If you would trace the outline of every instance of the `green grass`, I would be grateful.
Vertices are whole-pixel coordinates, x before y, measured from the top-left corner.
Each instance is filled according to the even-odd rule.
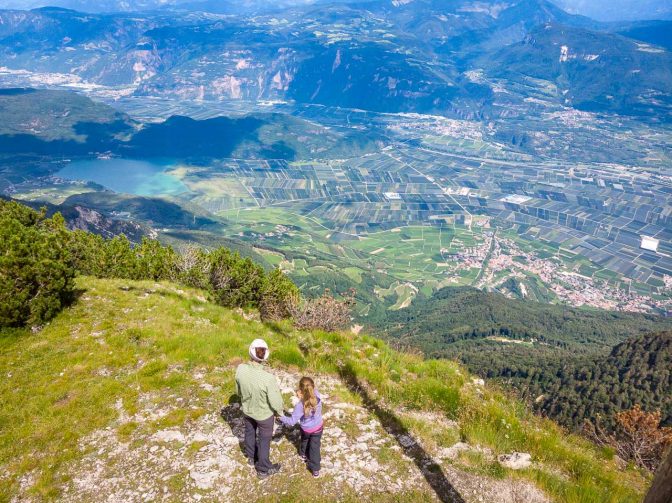
[[[258,246],[262,234],[264,246],[274,250],[261,253],[260,257],[269,267],[280,265],[298,285],[305,284],[303,290],[308,296],[317,293],[309,287],[328,287],[341,293],[352,287],[359,292],[359,301],[363,306],[370,305],[371,319],[385,316],[386,309],[397,310],[415,302],[415,292],[402,291],[387,295],[368,295],[377,288],[381,291],[389,290],[391,283],[412,283],[426,298],[442,287],[473,285],[479,280],[481,270],[477,262],[467,269],[465,262],[451,258],[456,254],[484,244],[486,239],[485,233],[493,230],[476,225],[468,226],[445,223],[440,226],[411,225],[360,235],[343,241],[333,229],[341,226],[338,215],[325,216],[317,212],[305,215],[286,207],[272,206],[225,210],[218,213],[227,234],[252,246]],[[561,270],[580,271],[597,280],[608,280],[611,286],[618,284],[619,276],[558,245],[519,233],[514,229],[498,229],[498,236],[512,241],[523,252],[542,258],[560,261]],[[557,297],[540,278],[531,276],[527,285],[528,299],[543,302],[557,302]],[[647,296],[657,290],[651,285],[643,285],[637,289]],[[279,234],[278,226],[285,226],[291,221],[291,231]],[[313,264],[298,255],[309,255],[317,261]],[[371,322],[360,313],[360,321]],[[287,257],[284,263],[281,254]],[[503,271],[495,280],[507,272]]]
[[[442,262],[440,251],[443,246],[453,251],[459,251],[465,246],[473,246],[482,242],[482,228],[474,229],[446,227],[408,226],[395,230],[377,232],[335,245],[332,237],[333,231],[328,228],[332,223],[294,213],[288,214],[286,208],[247,208],[243,210],[233,209],[219,213],[231,234],[243,233],[242,239],[254,244],[257,238],[249,233],[267,233],[275,231],[277,225],[286,225],[289,217],[294,227],[293,232],[280,238],[266,238],[266,244],[280,251],[291,252],[298,250],[314,250],[330,256],[335,264],[339,264],[341,272],[356,283],[361,283],[363,272],[370,269],[371,261],[375,259],[377,268],[384,268],[391,276],[403,281],[423,282],[430,276],[439,281],[445,278],[446,268],[437,266],[437,262]],[[305,265],[296,262],[292,275],[301,276]],[[274,259],[270,257],[269,263],[274,263]],[[266,253],[263,258],[269,259]]]
[[[233,391],[233,367],[245,357],[250,339],[265,337],[272,349],[272,365],[308,372],[337,373],[340,366],[348,366],[381,406],[390,411],[410,410],[434,412],[456,421],[458,430],[437,433],[412,420],[403,420],[414,435],[438,447],[448,447],[459,438],[491,449],[496,454],[517,450],[531,453],[538,466],[513,475],[484,459],[470,459],[459,467],[492,476],[516,476],[532,481],[558,501],[639,502],[648,480],[635,470],[618,470],[613,457],[550,422],[533,416],[523,405],[494,388],[475,389],[466,370],[452,361],[424,360],[418,355],[396,352],[379,339],[342,333],[297,332],[287,323],[264,325],[202,300],[202,293],[165,283],[80,278],[77,285],[84,290],[80,300],[36,334],[17,330],[0,332],[0,468],[6,475],[0,487],[0,501],[9,501],[16,495],[20,478],[28,474],[36,481],[28,492],[38,500],[57,500],[63,486],[68,483],[68,465],[83,456],[78,442],[93,431],[109,427],[118,416],[120,407],[131,416],[139,409],[141,396],[155,396],[158,405],[181,397],[186,405],[142,426],[130,421],[115,431],[119,440],[132,441],[140,428],[162,429],[197,420],[206,411],[186,406],[193,393],[203,393],[193,377],[196,370],[211,384],[222,387],[225,402]],[[360,398],[343,387],[341,398],[361,406]],[[180,486],[184,480],[177,475],[167,484]],[[396,455],[391,451],[382,451],[382,458]],[[190,453],[200,446],[187,446]]]

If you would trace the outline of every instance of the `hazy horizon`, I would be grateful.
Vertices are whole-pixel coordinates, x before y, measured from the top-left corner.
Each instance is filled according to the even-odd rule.
[[[672,19],[672,3],[662,0],[549,0],[571,13],[583,15],[601,21],[668,20]],[[88,12],[123,11],[136,11],[160,8],[171,5],[189,4],[193,6],[200,3],[208,4],[210,9],[221,4],[221,6],[234,5],[231,9],[238,9],[243,5],[247,6],[260,5],[267,3],[262,0],[246,0],[233,2],[226,0],[217,1],[212,0],[95,0],[7,0],[0,3],[0,8],[23,9],[29,9],[50,6],[69,8]],[[273,2],[276,7],[317,3],[321,0],[285,0]],[[333,0],[336,2],[349,0]]]

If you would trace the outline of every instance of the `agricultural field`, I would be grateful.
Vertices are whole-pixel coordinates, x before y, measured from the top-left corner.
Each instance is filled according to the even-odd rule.
[[[4,192],[19,199],[91,206],[107,211],[109,217],[147,220],[161,238],[178,246],[194,241],[201,244],[236,243],[270,267],[279,267],[288,272],[306,292],[317,294],[326,287],[340,292],[357,289],[360,314],[380,316],[381,311],[407,309],[419,295],[427,297],[445,286],[472,286],[514,298],[627,311],[667,313],[672,310],[672,216],[670,209],[669,150],[666,146],[667,129],[623,119],[637,134],[623,135],[623,124],[595,114],[564,110],[548,111],[533,117],[500,119],[487,125],[481,121],[405,113],[387,114],[328,107],[222,101],[215,104],[161,101],[128,96],[113,105],[137,122],[162,120],[179,114],[197,121],[219,120],[224,113],[232,117],[264,117],[261,128],[232,149],[231,154],[249,152],[247,157],[206,156],[199,152],[180,157],[134,160],[111,152],[92,158],[54,159],[25,170],[8,163]],[[250,146],[259,143],[270,147],[285,134],[292,142],[293,155],[276,159],[271,151]],[[118,198],[107,196],[109,190],[129,194]],[[141,181],[133,169],[148,175]],[[168,204],[170,219],[163,217]]]

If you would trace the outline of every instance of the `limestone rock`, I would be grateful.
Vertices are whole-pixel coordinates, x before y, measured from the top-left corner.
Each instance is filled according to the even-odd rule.
[[[501,465],[508,468],[515,470],[523,469],[527,468],[531,466],[531,456],[529,453],[525,453],[513,452],[515,453],[502,455],[498,456],[498,460]]]

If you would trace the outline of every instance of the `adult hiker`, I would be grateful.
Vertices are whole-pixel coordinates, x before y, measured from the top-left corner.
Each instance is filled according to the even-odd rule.
[[[244,415],[245,433],[245,453],[249,464],[255,467],[258,477],[263,479],[278,472],[281,465],[270,463],[270,447],[274,424],[274,416],[283,414],[283,399],[276,378],[264,369],[263,365],[268,359],[270,353],[267,343],[262,339],[255,339],[249,346],[250,362],[239,364],[236,373],[236,383],[237,393],[241,401],[241,408]]]

